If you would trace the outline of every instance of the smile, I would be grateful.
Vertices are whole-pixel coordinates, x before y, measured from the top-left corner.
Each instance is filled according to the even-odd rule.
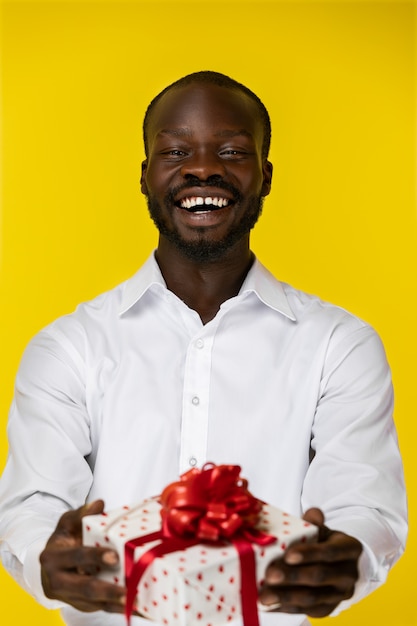
[[[213,197],[191,196],[184,198],[178,203],[180,207],[189,211],[196,212],[203,212],[217,209],[225,207],[230,204],[230,200],[224,197],[217,196]],[[205,209],[201,209],[202,206]]]

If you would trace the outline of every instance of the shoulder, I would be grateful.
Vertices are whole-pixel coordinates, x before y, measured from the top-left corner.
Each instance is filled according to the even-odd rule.
[[[294,314],[299,331],[303,333],[306,341],[316,341],[317,348],[321,346],[325,362],[334,364],[348,358],[352,361],[356,360],[366,363],[370,366],[375,367],[386,364],[386,356],[384,347],[379,335],[370,323],[342,307],[323,300],[319,297],[299,290],[285,283],[281,283],[289,304]]]
[[[317,295],[305,292],[295,288],[289,284],[280,282],[281,286],[287,298],[289,304],[296,318],[299,323],[309,323],[310,321],[321,322],[328,325],[342,325],[352,330],[363,328],[370,328],[370,326],[366,321],[339,305],[324,300]]]
[[[79,304],[74,311],[58,318],[46,326],[33,337],[27,346],[22,359],[20,371],[36,368],[40,364],[49,364],[49,369],[52,369],[60,364],[65,363],[76,370],[83,370],[85,362],[85,356],[91,349],[91,345],[101,336],[103,341],[106,335],[113,332],[118,322],[120,305],[122,300],[125,281],[109,291],[105,292],[90,300]]]
[[[258,295],[261,300],[270,307],[283,314],[288,318],[300,329],[306,326],[327,329],[341,325],[348,329],[370,328],[368,323],[356,315],[341,306],[329,302],[316,295],[303,291],[283,281],[278,280],[270,271],[257,261],[250,279],[250,285]]]
[[[256,270],[258,293],[263,301],[278,312],[286,316],[286,332],[288,336],[296,338],[299,345],[314,348],[316,356],[322,355],[323,360],[328,358],[333,353],[345,352],[361,345],[365,350],[370,349],[380,357],[385,353],[380,338],[372,326],[366,321],[343,307],[324,300],[318,296],[299,289],[283,281],[279,281],[272,273],[258,262]]]

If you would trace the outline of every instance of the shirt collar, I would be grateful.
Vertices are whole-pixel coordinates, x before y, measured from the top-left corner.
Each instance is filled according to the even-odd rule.
[[[119,311],[119,315],[122,315],[130,309],[135,303],[139,301],[146,292],[154,285],[158,286],[163,289],[166,289],[166,284],[163,278],[162,274],[156,261],[153,252],[144,264],[125,284]]]
[[[296,317],[288,301],[283,284],[278,281],[256,258],[240,290],[240,294],[252,292],[266,305],[287,317],[293,321],[296,321]]]
[[[282,284],[256,259],[253,264],[245,279],[240,291],[240,295],[252,292],[266,305],[294,321],[296,321],[296,317],[290,306]],[[153,253],[138,271],[138,272],[125,283],[119,313],[121,315],[128,311],[135,303],[139,301],[146,292],[154,285],[165,290],[166,285]]]

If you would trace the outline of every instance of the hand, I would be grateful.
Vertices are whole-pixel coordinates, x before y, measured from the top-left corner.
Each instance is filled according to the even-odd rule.
[[[363,548],[359,541],[343,533],[331,530],[324,525],[324,516],[320,509],[309,509],[302,518],[320,527],[318,542],[293,544],[286,552],[283,557],[270,563],[266,570],[264,582],[259,593],[259,601],[277,611],[288,613],[302,613],[314,617],[322,617],[330,614],[342,600],[347,599],[353,595],[355,584],[358,578],[358,560]]]
[[[84,547],[82,543],[82,526],[81,519],[86,515],[103,513],[104,507],[103,501],[98,500],[75,510],[69,511],[61,517],[55,530],[48,541],[44,550],[40,555],[42,583],[45,595],[49,598],[59,600],[69,604],[81,611],[90,612],[100,610],[119,613],[124,613],[126,588],[99,580],[95,575],[99,570],[114,568],[118,563],[118,556],[115,551],[104,548]]]

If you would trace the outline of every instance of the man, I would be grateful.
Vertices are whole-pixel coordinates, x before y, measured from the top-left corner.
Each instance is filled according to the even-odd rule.
[[[45,606],[60,606],[68,625],[122,625],[126,589],[100,581],[92,573],[99,568],[113,568],[118,556],[109,549],[81,547],[81,516],[103,511],[102,497],[108,509],[156,494],[183,471],[208,461],[240,465],[254,495],[320,526],[318,543],[293,545],[283,558],[269,564],[258,598],[268,611],[261,616],[264,625],[309,624],[304,616],[323,617],[358,600],[384,581],[387,571],[402,553],[406,534],[406,510],[402,470],[393,422],[390,374],[379,338],[368,325],[342,310],[276,281],[251,253],[248,240],[271,187],[272,166],[268,159],[270,128],[268,112],[254,93],[224,75],[203,71],[176,81],[153,100],[144,121],[145,158],[140,185],[160,234],[157,251],[131,280],[47,327],[28,347],[20,368],[10,420],[10,454],[1,487],[2,563]]]

